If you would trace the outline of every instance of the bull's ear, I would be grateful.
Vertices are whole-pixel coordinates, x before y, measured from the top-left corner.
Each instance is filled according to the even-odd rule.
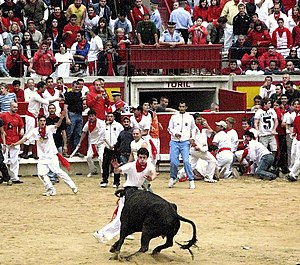
[[[177,205],[173,203],[171,203],[172,206],[175,210],[177,213]]]

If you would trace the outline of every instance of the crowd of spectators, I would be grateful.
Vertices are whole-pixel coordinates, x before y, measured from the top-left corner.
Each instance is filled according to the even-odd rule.
[[[159,12],[158,0],[150,0],[150,9],[146,7],[141,0],[116,2],[103,0],[46,1],[40,0],[5,0],[0,6],[0,44],[2,48],[0,59],[0,75],[6,77],[33,77],[50,76],[57,77],[107,75],[117,75],[124,70],[126,61],[126,52],[131,44],[147,45],[175,47],[176,45],[189,44],[199,45],[222,44],[224,52],[229,54],[229,67],[221,73],[226,74],[243,74],[252,75],[265,73],[269,74],[284,71],[291,73],[298,71],[300,62],[298,47],[300,46],[299,1],[293,0],[247,0],[243,1],[233,0],[167,1],[171,12],[167,22],[163,20]],[[230,68],[235,62],[237,70]],[[168,24],[167,28],[162,27]]]

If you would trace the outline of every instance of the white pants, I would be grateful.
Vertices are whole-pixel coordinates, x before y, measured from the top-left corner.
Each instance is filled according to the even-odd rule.
[[[34,128],[36,127],[36,119],[30,116],[26,115],[25,116],[25,136]],[[35,144],[35,140],[31,140],[29,139],[23,144],[28,145],[33,145]]]
[[[219,169],[224,168],[225,168],[224,177],[224,178],[228,178],[231,174],[232,172],[233,154],[230,150],[225,150],[220,152],[219,152],[216,157],[217,158],[217,162]]]
[[[111,240],[114,237],[120,233],[121,223],[120,219],[122,210],[124,206],[125,198],[125,196],[124,196],[120,198],[118,208],[117,214],[115,218],[109,223],[101,229],[96,232],[102,236],[104,236],[107,241]]]
[[[42,159],[39,160],[37,166],[37,172],[39,177],[43,183],[44,184],[45,190],[52,189],[53,189],[53,186],[48,176],[48,172],[51,171],[56,174],[61,178],[62,178],[66,185],[70,187],[71,189],[76,187],[75,183],[73,181],[68,174],[61,169],[59,165],[59,160],[57,156],[54,156],[47,159],[48,160]]]
[[[232,46],[233,36],[233,25],[229,25],[231,24],[226,23],[226,26],[224,30],[224,50],[227,51],[228,51],[231,46]]]
[[[19,173],[19,159],[18,154],[19,156],[20,146],[18,145],[13,147],[7,146],[4,155],[4,163],[7,164],[8,162],[8,160],[10,160],[10,164],[11,180],[14,181],[18,181],[19,179],[18,175]]]
[[[87,153],[87,161],[89,169],[89,170],[91,173],[95,173],[97,172],[97,168],[94,163],[93,158],[94,154],[93,151],[92,146],[90,143]],[[103,155],[105,146],[102,142],[102,144],[98,144],[96,148],[97,148],[98,158],[100,170],[100,173],[102,173],[102,167]]]
[[[296,155],[294,163],[291,169],[290,174],[292,176],[298,176],[300,171],[300,141],[298,141],[295,139],[297,142],[296,151]]]
[[[290,155],[290,167],[289,165],[290,172],[295,162],[297,154],[297,144],[298,142],[296,138],[293,138],[291,148],[291,153],[287,155]]]

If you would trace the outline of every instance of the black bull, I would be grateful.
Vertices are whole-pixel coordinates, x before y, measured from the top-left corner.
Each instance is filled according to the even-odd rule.
[[[163,249],[173,246],[173,239],[180,227],[180,221],[186,222],[192,225],[193,229],[193,234],[192,239],[188,241],[186,245],[179,244],[182,249],[188,249],[193,259],[193,254],[190,249],[197,242],[196,233],[196,226],[193,222],[177,214],[177,206],[174,204],[169,202],[157,195],[147,191],[132,189],[125,189],[125,200],[124,207],[121,214],[121,222],[120,237],[118,241],[114,243],[110,250],[113,253],[119,254],[121,247],[124,242],[125,238],[135,232],[142,232],[141,239],[141,246],[137,253],[145,253],[149,248],[150,239],[161,236],[166,237],[166,242],[162,245],[157,246],[153,251],[152,254],[158,253]]]

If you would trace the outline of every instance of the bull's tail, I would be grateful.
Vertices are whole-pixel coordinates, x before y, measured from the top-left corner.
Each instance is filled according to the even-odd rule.
[[[177,242],[176,243],[181,246],[182,249],[187,249],[190,253],[192,257],[193,260],[194,258],[194,256],[191,250],[189,249],[193,246],[196,246],[197,239],[196,236],[196,226],[194,222],[179,215],[178,216],[179,220],[185,222],[186,222],[192,225],[193,229],[193,233],[192,240],[191,238],[188,242],[187,240],[187,244],[181,244]]]

